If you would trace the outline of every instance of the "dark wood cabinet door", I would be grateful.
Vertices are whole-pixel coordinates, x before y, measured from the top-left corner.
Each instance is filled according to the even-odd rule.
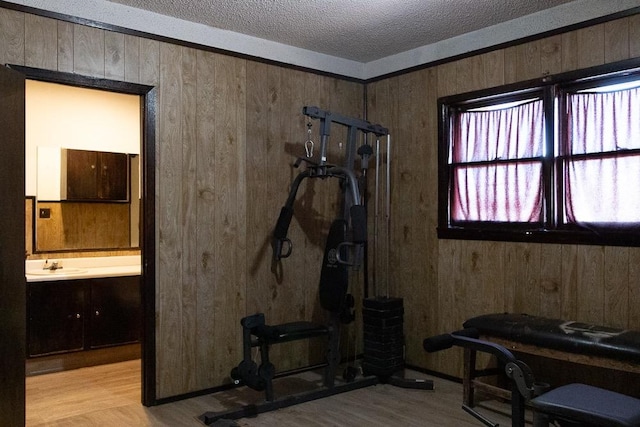
[[[100,178],[98,184],[98,198],[102,200],[128,200],[128,170],[129,160],[127,154],[117,153],[108,153],[104,152],[99,154],[100,160]]]
[[[140,276],[91,279],[91,322],[89,343],[91,348],[96,348],[135,342],[140,341],[142,320]]]
[[[85,318],[86,282],[81,280],[75,281],[37,282],[28,283],[28,350],[30,356],[34,356],[80,350],[84,350]]]
[[[74,200],[93,199],[97,198],[97,193],[99,173],[99,159],[97,152],[81,150],[66,150],[66,172],[67,176],[66,185],[66,198],[70,200]]]

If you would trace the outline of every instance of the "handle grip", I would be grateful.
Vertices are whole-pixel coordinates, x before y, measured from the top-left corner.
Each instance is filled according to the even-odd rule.
[[[448,333],[427,338],[423,342],[423,347],[427,352],[431,353],[451,348],[453,346],[454,340],[450,333]]]
[[[464,337],[477,339],[479,336],[478,330],[474,328],[466,328],[451,333],[443,334],[427,338],[423,342],[423,347],[427,352],[431,353],[447,349],[456,344],[456,337]]]
[[[279,260],[282,258],[286,258],[291,254],[292,248],[291,242],[287,237],[288,229],[294,213],[292,208],[288,206],[281,207],[282,208],[273,233],[272,244],[274,260]],[[286,242],[286,252],[282,253],[285,246]]]

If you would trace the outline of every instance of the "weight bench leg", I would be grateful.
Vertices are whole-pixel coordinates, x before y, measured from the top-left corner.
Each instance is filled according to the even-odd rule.
[[[269,356],[269,344],[266,342],[262,342],[260,345],[260,351],[261,363],[259,369],[258,374],[264,382],[265,396],[265,400],[269,402],[274,400],[273,382],[273,378],[275,375],[275,368],[270,361]]]
[[[533,415],[533,422],[532,426],[535,427],[549,427],[550,421],[550,417],[545,414],[540,413],[534,410]]]
[[[515,381],[511,381],[511,409],[512,427],[525,427],[525,398],[521,394]]]
[[[476,363],[476,351],[468,348],[464,348],[464,361],[463,384],[463,403],[470,408],[474,408],[474,389],[473,382],[475,377]]]

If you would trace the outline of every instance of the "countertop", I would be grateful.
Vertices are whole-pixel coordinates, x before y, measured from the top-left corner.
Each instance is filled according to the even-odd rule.
[[[27,282],[39,282],[111,277],[132,276],[140,275],[141,271],[140,256],[117,256],[113,257],[62,258],[60,259],[51,258],[46,262],[50,266],[53,262],[57,262],[62,267],[55,270],[44,270],[45,260],[29,260],[25,261],[25,276]]]

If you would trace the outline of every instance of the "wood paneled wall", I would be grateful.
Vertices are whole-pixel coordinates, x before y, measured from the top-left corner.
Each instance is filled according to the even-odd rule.
[[[322,315],[316,301],[320,265],[328,223],[337,211],[337,184],[326,181],[302,184],[290,233],[295,248],[291,257],[272,267],[269,237],[297,170],[291,166],[296,156],[303,155],[307,124],[301,112],[304,105],[313,105],[361,118],[364,85],[153,40],[131,36],[0,8],[0,62],[157,86],[158,90],[156,141],[156,222],[157,252],[156,279],[157,398],[164,398],[226,384],[231,368],[241,360],[241,316],[263,310],[271,323],[317,318]],[[293,344],[273,352],[279,370],[319,361],[315,342]],[[339,157],[341,131],[332,132],[330,156]]]
[[[427,356],[420,346],[424,337],[461,328],[464,319],[485,313],[509,311],[578,320],[618,327],[640,328],[640,248],[444,240],[437,240],[437,97],[445,96],[520,81],[640,56],[640,15],[630,17],[475,56],[373,83],[368,86],[368,102],[369,120],[383,123],[393,131],[395,143],[392,194],[392,236],[390,282],[395,294],[405,298],[408,363],[461,377],[461,352],[451,351]]]
[[[307,125],[300,108],[312,104],[350,116],[362,116],[364,85],[148,39],[111,32],[0,8],[0,62],[152,85],[159,89],[156,137],[156,269],[157,399],[218,386],[228,381],[229,370],[241,359],[240,317],[262,310],[272,323],[322,317],[317,301],[317,286],[325,233],[338,207],[336,185],[323,181],[310,181],[301,186],[289,235],[294,244],[292,257],[273,265],[269,237],[297,170],[290,166],[295,156],[303,156]],[[448,63],[373,83],[367,86],[369,119],[392,130],[392,191],[390,271],[377,271],[379,285],[389,285],[392,296],[404,297],[408,363],[453,375],[461,375],[460,353],[426,355],[420,346],[424,337],[458,328],[466,318],[483,313],[513,311],[570,318],[616,326],[640,327],[640,249],[611,247],[437,240],[437,97],[640,56],[640,17],[632,17]],[[317,342],[276,345],[272,353],[279,369],[293,368],[318,360]],[[332,132],[331,158],[341,157],[341,132]],[[356,277],[355,290],[359,300],[361,284]]]
[[[130,248],[130,210],[128,203],[85,203],[63,202],[37,202],[37,209],[50,208],[50,217],[42,219],[37,216],[35,220],[36,240],[36,249],[40,251],[52,251],[69,249],[96,248]]]

